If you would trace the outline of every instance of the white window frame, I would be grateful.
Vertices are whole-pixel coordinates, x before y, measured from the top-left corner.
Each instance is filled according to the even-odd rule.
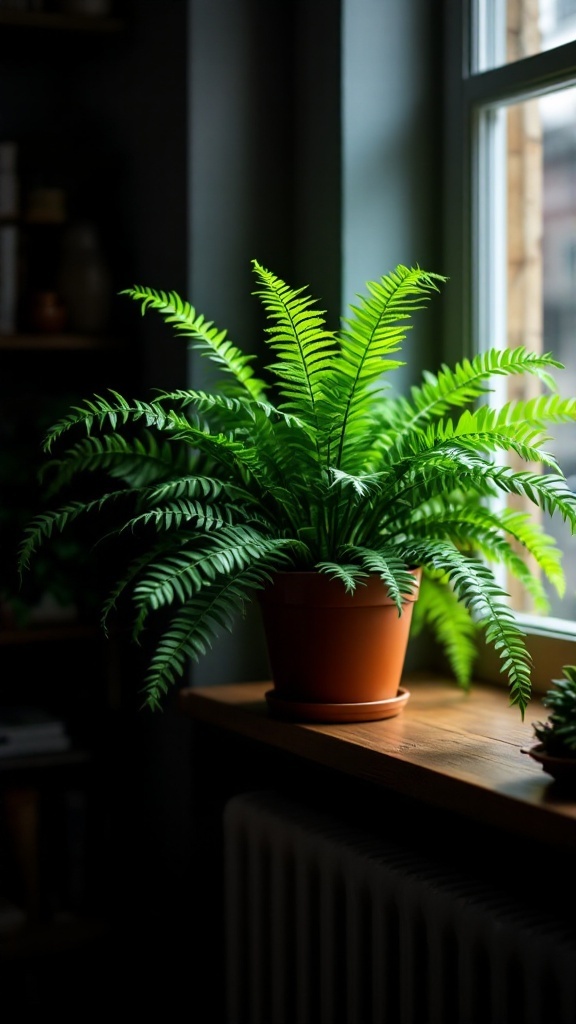
[[[490,238],[491,226],[498,222],[497,214],[504,197],[492,191],[491,164],[496,159],[497,133],[486,132],[487,118],[498,115],[497,108],[558,88],[576,84],[576,40],[516,62],[478,71],[474,69],[485,66],[482,41],[490,38],[495,26],[479,20],[477,0],[445,0],[444,122],[445,128],[444,172],[444,271],[450,279],[446,289],[445,358],[451,362],[478,351],[479,347],[502,343],[504,299],[502,292],[505,275],[501,259],[482,260],[476,243],[479,235]],[[533,661],[533,685],[536,692],[545,689],[565,664],[576,664],[576,622],[518,614],[518,621],[526,632]],[[482,647],[476,673],[480,678],[501,682],[500,662],[488,648]],[[492,15],[499,18],[504,0],[489,0]],[[502,301],[495,303],[486,299],[496,293]]]

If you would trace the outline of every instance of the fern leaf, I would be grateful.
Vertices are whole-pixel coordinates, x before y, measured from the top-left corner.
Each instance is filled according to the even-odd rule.
[[[261,588],[265,582],[271,580],[271,573],[281,562],[282,552],[269,550],[259,563],[237,569],[216,577],[213,583],[203,588],[195,595],[174,615],[168,628],[164,632],[153,655],[144,683],[145,705],[152,709],[162,709],[162,696],[183,676],[188,659],[196,661],[207,652],[217,637],[224,631],[232,631],[239,615],[243,613],[245,606],[253,591]]]
[[[203,316],[197,314],[193,306],[184,300],[174,291],[166,292],[136,285],[120,292],[140,303],[143,316],[149,308],[157,311],[167,323],[173,327],[176,333],[191,339],[190,347],[206,355],[223,370],[232,376],[242,390],[246,391],[253,399],[257,399],[266,388],[265,382],[255,377],[251,365],[254,359],[254,355],[243,353],[229,341],[226,331],[220,330]]]
[[[424,629],[429,628],[445,655],[456,680],[461,688],[468,691],[471,687],[473,668],[478,655],[477,642],[478,627],[469,614],[465,606],[459,601],[454,592],[446,583],[444,577],[426,571],[422,578],[418,601],[414,603],[411,627],[411,636],[415,637],[421,635]]]
[[[502,663],[502,668],[508,678],[511,705],[517,705],[523,719],[531,694],[531,659],[524,640],[525,635],[516,622],[514,614],[508,603],[508,596],[497,583],[490,568],[474,558],[470,558],[448,543],[426,540],[420,544],[416,543],[408,545],[410,555],[416,564],[428,566],[438,573],[444,574],[457,597],[468,610],[473,620],[483,629],[487,641],[498,653]]]
[[[351,306],[352,317],[343,319],[341,336],[341,356],[334,368],[333,380],[326,384],[330,388],[335,422],[333,430],[334,448],[333,465],[337,468],[348,468],[344,458],[349,446],[354,449],[355,437],[362,434],[369,422],[374,404],[372,388],[385,372],[396,368],[402,364],[389,357],[398,351],[409,327],[406,323],[415,311],[424,307],[432,292],[438,291],[437,281],[445,281],[443,277],[414,268],[399,265],[393,273],[383,276],[380,280],[367,283],[368,296],[359,296],[359,306]]]
[[[403,409],[407,428],[421,427],[443,416],[450,408],[468,405],[490,390],[490,385],[492,377],[530,374],[537,377],[552,391],[556,390],[556,382],[550,371],[554,369],[562,369],[563,365],[547,353],[542,354],[529,351],[523,345],[514,348],[498,349],[493,348],[478,354],[471,360],[466,359],[456,364],[452,369],[444,364],[437,375],[427,371],[423,374],[423,382],[420,387],[412,386],[411,393],[412,416],[407,419],[409,406]]]
[[[399,557],[396,551],[383,549],[382,550],[372,549],[359,545],[346,545],[340,552],[342,558],[351,558],[357,566],[360,566],[365,573],[378,575],[388,588],[388,594],[395,604],[400,615],[407,595],[411,595],[419,585],[403,559]]]
[[[267,369],[280,380],[280,392],[283,398],[280,408],[296,416],[306,424],[313,426],[318,435],[317,451],[319,462],[323,461],[323,428],[320,419],[323,399],[326,391],[325,380],[336,351],[333,333],[326,330],[323,312],[316,309],[314,300],[305,294],[305,288],[293,289],[255,260],[252,267],[260,284],[254,293],[259,297],[270,321],[274,321],[275,326],[266,328],[267,344],[279,357]]]

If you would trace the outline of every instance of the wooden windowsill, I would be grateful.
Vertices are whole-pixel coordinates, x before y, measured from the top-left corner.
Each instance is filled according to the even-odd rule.
[[[402,685],[410,691],[410,698],[402,714],[384,721],[346,724],[299,724],[272,718],[264,696],[271,683],[253,682],[181,690],[179,700],[181,711],[192,719],[318,765],[392,792],[512,833],[566,849],[576,849],[576,796],[565,796],[554,781],[523,750],[535,743],[532,722],[548,717],[538,697],[531,700],[523,723],[518,709],[508,705],[508,694],[500,687],[476,682],[468,695],[448,679],[419,672],[406,677]]]

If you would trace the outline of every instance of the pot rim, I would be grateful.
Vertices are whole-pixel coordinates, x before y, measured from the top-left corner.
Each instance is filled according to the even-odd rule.
[[[272,582],[267,582],[257,594],[260,604],[293,605],[332,605],[336,607],[370,605],[395,606],[394,600],[388,596],[386,584],[378,574],[371,574],[363,579],[353,593],[347,592],[342,581],[318,570],[281,570],[272,574]],[[413,591],[403,595],[405,604],[411,604],[418,599],[422,570],[419,566],[408,571],[413,575],[415,583]]]

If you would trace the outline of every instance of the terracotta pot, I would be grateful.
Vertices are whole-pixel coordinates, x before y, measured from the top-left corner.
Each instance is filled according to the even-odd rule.
[[[576,792],[576,757],[558,757],[547,754],[542,743],[538,743],[530,747],[521,751],[529,755],[540,764],[544,772],[550,775],[555,779],[559,786],[572,792]]]
[[[260,593],[260,605],[274,690],[266,697],[272,709],[292,717],[343,721],[390,717],[403,709],[407,696],[400,688],[414,601],[418,593],[417,587],[406,599],[401,616],[388,594],[385,584],[376,576],[371,577],[352,594],[348,594],[341,582],[317,572],[283,572],[275,575],[274,582]],[[419,585],[422,570],[416,569],[412,574]]]

